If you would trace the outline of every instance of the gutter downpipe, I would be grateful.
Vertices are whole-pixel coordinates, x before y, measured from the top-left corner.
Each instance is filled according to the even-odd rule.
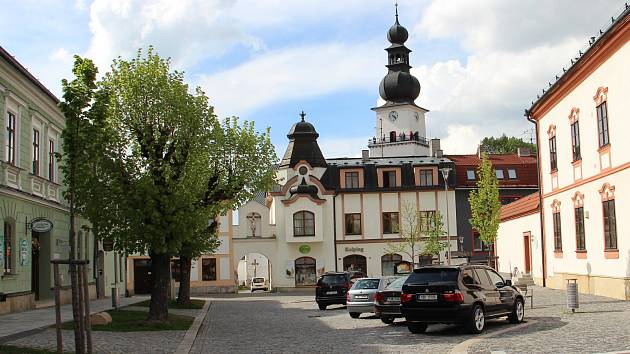
[[[547,275],[546,268],[546,251],[544,219],[542,187],[542,179],[540,165],[540,141],[538,133],[538,124],[536,120],[531,117],[531,110],[525,110],[525,116],[527,120],[535,125],[536,141],[536,163],[538,182],[538,192],[539,204],[540,224],[541,246],[542,268],[542,281],[543,287],[546,287],[546,279]]]
[[[336,191],[333,197],[333,222],[334,248],[334,259],[335,269],[336,273],[338,271],[337,250],[337,233],[336,212],[336,198],[338,194]]]

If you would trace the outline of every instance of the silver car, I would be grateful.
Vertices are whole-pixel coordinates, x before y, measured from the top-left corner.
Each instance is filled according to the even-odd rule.
[[[356,280],[354,284],[347,293],[347,300],[346,304],[350,317],[354,318],[358,318],[361,313],[374,313],[374,296],[378,291],[383,289],[399,277],[393,276],[387,276],[379,278],[361,278]]]

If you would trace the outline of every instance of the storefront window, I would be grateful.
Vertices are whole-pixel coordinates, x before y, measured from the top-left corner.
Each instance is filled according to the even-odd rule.
[[[205,281],[216,281],[217,277],[216,258],[205,258],[203,259],[202,260],[202,280]]]
[[[316,268],[316,260],[311,257],[302,257],[295,260],[295,282],[296,286],[308,286],[315,285],[317,281]]]

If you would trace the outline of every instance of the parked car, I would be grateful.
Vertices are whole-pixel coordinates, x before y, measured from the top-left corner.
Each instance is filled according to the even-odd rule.
[[[358,318],[361,313],[370,313],[374,312],[374,297],[377,292],[385,287],[398,278],[394,276],[385,276],[387,277],[375,278],[361,278],[356,280],[354,284],[347,293],[347,297],[346,304],[350,317],[354,318]]]
[[[409,331],[413,333],[424,333],[429,324],[437,323],[454,324],[462,324],[472,333],[479,333],[483,331],[487,319],[506,316],[511,323],[520,323],[524,317],[524,299],[522,294],[516,287],[512,286],[511,280],[504,280],[498,273],[488,266],[468,264],[453,266],[427,266],[414,270],[402,287],[401,304],[402,315],[406,318]]]
[[[402,292],[402,287],[409,275],[405,275],[395,280],[383,289],[377,292],[374,298],[374,313],[380,318],[383,323],[390,324],[394,322],[395,318],[402,317],[400,306],[400,296]]]
[[[268,284],[265,278],[263,277],[253,277],[251,281],[251,287],[250,285],[251,292],[258,290],[268,291]]]
[[[337,304],[346,304],[346,293],[351,288],[353,281],[349,272],[326,272],[318,280],[316,286],[316,301],[320,310],[325,310],[328,305]]]

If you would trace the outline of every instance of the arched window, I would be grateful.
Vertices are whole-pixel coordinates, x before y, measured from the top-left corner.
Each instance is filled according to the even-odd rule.
[[[398,254],[386,254],[381,257],[382,274],[383,276],[390,275],[394,275],[395,273],[395,265],[401,261],[402,261],[402,256]]]
[[[294,236],[315,236],[315,220],[314,213],[307,211],[300,211],[293,214],[293,222]]]
[[[367,261],[366,257],[361,255],[354,254],[352,255],[348,255],[343,258],[343,267],[344,271],[351,271],[361,273],[361,277],[367,276]]]

